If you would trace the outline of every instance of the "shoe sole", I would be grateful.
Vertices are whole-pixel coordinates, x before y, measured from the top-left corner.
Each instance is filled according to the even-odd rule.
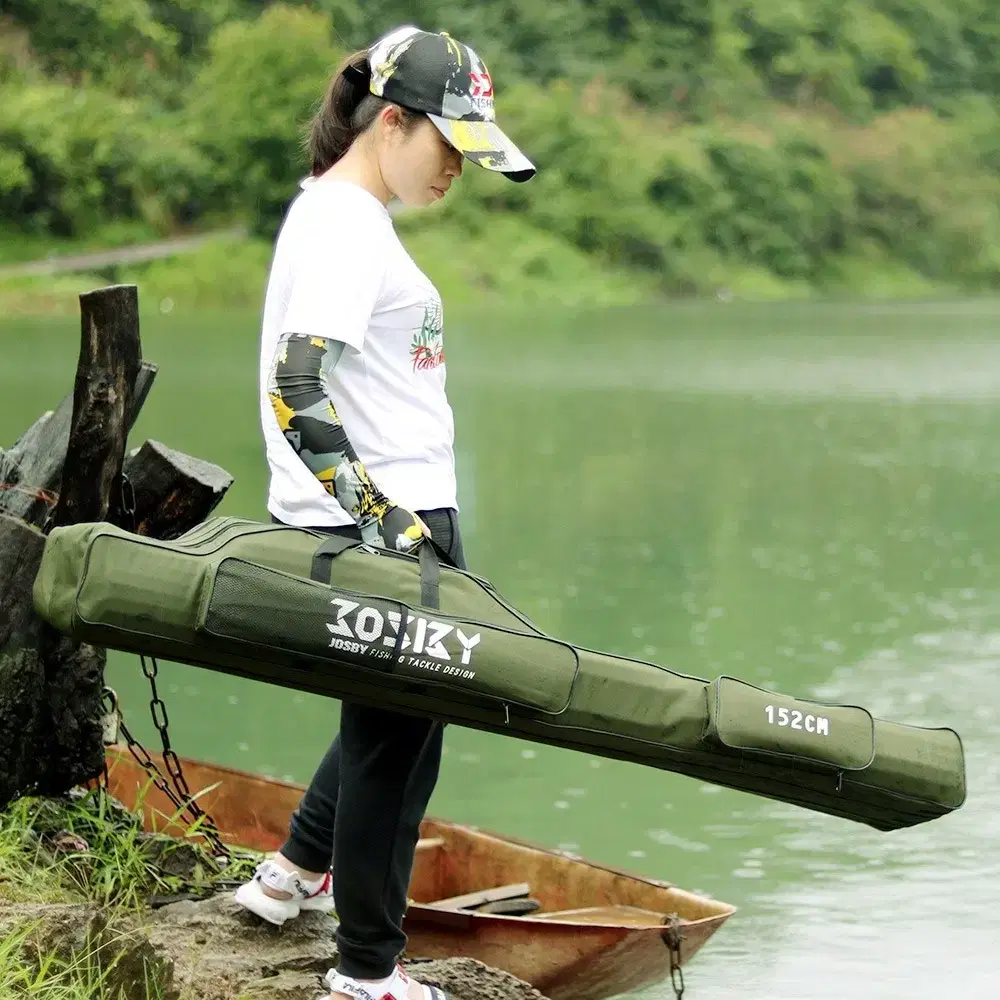
[[[297,905],[288,901],[274,900],[275,904],[285,903],[289,911],[279,918],[272,913],[267,912],[259,904],[260,897],[253,894],[246,884],[239,888],[234,895],[236,903],[257,916],[275,926],[281,926],[288,920],[300,916],[301,908]]]
[[[262,904],[262,898],[269,898],[259,890],[254,890],[249,883],[237,888],[234,895],[235,901],[244,908],[275,926],[282,926],[287,920],[296,918],[306,911],[330,914],[336,909],[332,898],[321,900],[311,906],[309,900],[304,900],[300,903],[280,900],[273,900],[274,907],[269,903]],[[278,917],[274,912],[279,906],[286,911],[283,916]]]

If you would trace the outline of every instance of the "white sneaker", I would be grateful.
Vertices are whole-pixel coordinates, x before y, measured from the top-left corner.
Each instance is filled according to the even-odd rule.
[[[327,872],[321,879],[314,882],[305,882],[298,871],[288,871],[270,860],[265,860],[258,865],[254,877],[236,890],[234,898],[237,903],[271,923],[280,926],[287,920],[298,917],[300,912],[308,910],[328,913],[334,910],[331,873]],[[275,898],[264,891],[265,886],[272,890],[289,894],[286,898]]]
[[[445,994],[436,987],[422,984],[411,980],[398,965],[389,978],[376,983],[363,983],[340,974],[334,969],[329,970],[323,980],[333,993],[340,993],[361,1000],[409,1000],[409,985],[417,986],[426,1000],[448,1000]]]

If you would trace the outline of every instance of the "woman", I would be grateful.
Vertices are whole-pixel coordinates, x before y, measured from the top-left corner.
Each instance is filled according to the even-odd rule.
[[[430,535],[458,566],[465,566],[457,515],[452,412],[446,398],[441,299],[397,239],[387,207],[393,198],[413,207],[439,201],[462,172],[463,158],[523,182],[535,169],[494,123],[492,80],[473,50],[449,37],[404,26],[348,60],[333,79],[309,136],[312,171],[288,212],[275,246],[263,316],[261,350],[261,415],[271,475],[268,508],[276,521],[354,535],[374,545],[410,552]],[[443,727],[431,721],[344,702],[339,736],[323,759],[291,822],[289,840],[235,895],[240,904],[278,925],[305,909],[331,910],[336,896],[340,966],[326,977],[334,998],[438,1000],[441,991],[408,980],[396,964],[406,942],[401,926],[419,826],[438,777]]]

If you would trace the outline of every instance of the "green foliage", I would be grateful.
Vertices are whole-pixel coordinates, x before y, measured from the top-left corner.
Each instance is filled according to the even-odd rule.
[[[563,0],[557,3],[537,3],[533,0],[492,0],[488,3],[469,4],[451,0],[385,0],[378,4],[362,4],[346,0],[321,0],[324,7],[330,11],[339,36],[349,48],[357,49],[395,25],[412,22],[428,30],[446,30],[471,44],[483,56],[496,79],[522,77],[542,85],[564,78],[580,85],[597,76],[627,87],[638,100],[656,103],[688,101],[719,77],[712,70],[714,39],[720,19],[715,5],[693,0]]]
[[[542,96],[524,85],[508,91],[510,129],[544,168],[532,183],[520,188],[467,170],[459,196],[449,208],[453,218],[470,219],[483,212],[513,211],[585,251],[657,276],[662,290],[677,293],[708,291],[730,285],[745,270],[818,287],[840,280],[845,255],[880,260],[894,257],[907,267],[936,281],[984,287],[1000,281],[993,247],[1000,239],[1000,178],[980,164],[999,147],[997,121],[979,109],[977,138],[970,137],[967,122],[946,122],[927,111],[883,114],[864,127],[835,123],[815,116],[764,114],[740,123],[719,118],[707,124],[672,121],[622,106],[610,95],[592,95],[584,110],[571,87],[555,83]]]
[[[596,307],[633,304],[648,298],[656,286],[652,280],[623,271],[616,272],[602,267],[598,260],[551,233],[543,231],[510,213],[490,215],[471,229],[459,222],[436,219],[432,222],[417,215],[400,219],[397,227],[412,256],[439,289],[451,317],[471,311],[479,316],[489,304],[498,301],[536,306],[545,305]],[[453,248],[462,247],[462,253],[455,255]]]
[[[217,197],[248,213],[260,232],[272,232],[299,180],[308,170],[300,149],[305,127],[324,92],[338,54],[331,44],[330,23],[324,14],[277,4],[265,10],[257,21],[235,21],[222,26],[211,39],[208,57],[191,86],[185,117],[190,135],[216,165],[214,175]]]
[[[500,120],[541,167],[533,183],[520,187],[471,168],[443,209],[406,222],[409,236],[445,255],[462,240],[489,247],[516,214],[533,250],[523,258],[496,254],[487,273],[456,261],[448,274],[468,274],[472,287],[508,288],[515,274],[526,286],[544,273],[573,275],[619,267],[633,275],[612,299],[640,286],[684,294],[728,288],[837,288],[881,269],[893,286],[927,281],[976,288],[1000,286],[1000,68],[1000,7],[988,0],[715,0],[707,4],[693,0],[495,0],[473,5],[451,0],[324,0],[287,4],[245,0],[10,0],[0,38],[0,84],[8,90],[0,109],[0,212],[6,225],[39,235],[78,236],[114,220],[131,220],[160,231],[226,214],[248,218],[257,234],[271,238],[308,165],[301,149],[304,132],[340,57],[402,22],[450,32],[476,46],[494,72]],[[211,294],[211,276],[159,264],[147,276],[166,296],[200,301]],[[249,249],[222,272],[259,267],[257,250]],[[456,240],[435,240],[430,231],[441,223]]]
[[[164,79],[183,73],[183,61],[201,50],[212,30],[243,6],[236,0],[8,0],[4,11],[13,21],[28,31],[34,56],[45,73],[79,83],[95,83],[121,94],[149,93],[151,86],[161,97],[171,92]]]
[[[805,106],[820,103],[831,105],[851,115],[863,117],[874,106],[887,106],[912,99],[928,71],[915,52],[915,41],[893,19],[863,0],[755,0],[754,4],[741,5],[734,19],[747,40],[746,56],[776,99]]]
[[[959,129],[925,111],[908,111],[880,120],[865,135],[855,152],[849,173],[855,185],[861,233],[885,253],[899,257],[920,274],[943,281],[960,274],[964,284],[973,287],[993,286],[1000,275],[1000,254],[997,249],[1000,238],[1000,176],[976,168],[976,141]]]
[[[107,219],[137,217],[157,222],[194,213],[208,176],[208,162],[172,128],[169,115],[142,101],[120,98],[96,88],[75,88],[62,83],[43,81],[16,88],[0,106],[0,218],[18,223],[27,230],[71,237]]]
[[[919,0],[713,0],[569,0],[541,5],[529,0],[494,0],[485,4],[466,4],[453,0],[386,0],[379,4],[360,4],[352,0],[322,0],[346,45],[356,48],[397,23],[414,22],[433,31],[445,28],[489,54],[490,67],[544,84],[562,78],[581,86],[595,77],[626,88],[637,101],[704,114],[718,109],[721,99],[729,110],[763,92],[778,100],[808,105],[821,101],[855,116],[877,108],[987,89],[996,94],[999,70],[995,54],[1000,35],[1000,8],[989,0]]]
[[[47,73],[65,75],[79,80],[85,76],[100,82],[111,80],[121,83],[137,84],[144,75],[144,62],[147,58],[160,61],[169,56],[175,41],[170,29],[154,17],[146,0],[10,0],[7,10],[10,15],[30,33],[32,48]]]

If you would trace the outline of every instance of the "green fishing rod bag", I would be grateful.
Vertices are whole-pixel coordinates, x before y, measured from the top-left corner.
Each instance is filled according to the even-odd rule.
[[[102,522],[55,528],[48,537],[33,596],[38,615],[79,641],[205,667],[234,675],[651,766],[890,830],[929,821],[961,806],[966,794],[963,750],[956,732],[877,721],[863,707],[821,704],[768,691],[726,675],[709,681],[650,663],[582,648],[542,632],[479,575],[453,568],[434,544],[424,542],[416,555],[402,555],[309,529],[215,517],[170,542],[141,537]]]

